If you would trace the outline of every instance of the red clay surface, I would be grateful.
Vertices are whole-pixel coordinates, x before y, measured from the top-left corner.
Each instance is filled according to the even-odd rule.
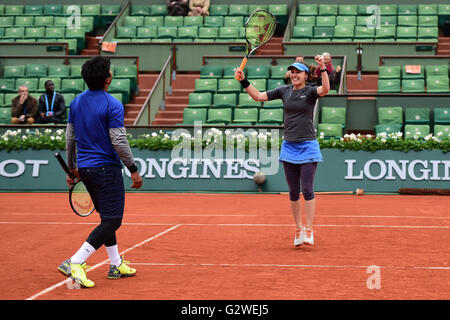
[[[117,280],[106,280],[108,265],[106,250],[102,247],[86,262],[93,267],[87,276],[97,284],[94,288],[77,290],[55,268],[64,260],[74,254],[100,220],[96,213],[84,219],[72,213],[67,202],[67,194],[36,193],[16,194],[1,193],[0,198],[0,246],[2,261],[0,265],[0,300],[20,299],[63,299],[204,300],[254,300],[351,299],[450,299],[450,226],[449,198],[440,196],[317,195],[317,212],[315,220],[315,246],[294,248],[293,241],[295,229],[287,195],[241,194],[182,194],[128,193],[126,199],[125,218],[118,234],[119,249],[137,270],[136,277]],[[369,289],[375,274],[380,288]],[[379,266],[377,274],[368,272],[368,266]]]

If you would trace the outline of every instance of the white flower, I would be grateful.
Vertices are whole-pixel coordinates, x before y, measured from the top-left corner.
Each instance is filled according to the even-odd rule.
[[[155,132],[154,131],[151,135],[153,136],[151,137],[156,137],[159,135]]]

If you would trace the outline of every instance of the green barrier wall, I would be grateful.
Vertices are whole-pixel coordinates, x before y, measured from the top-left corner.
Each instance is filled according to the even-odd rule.
[[[397,192],[399,188],[448,188],[450,179],[450,161],[448,155],[440,151],[403,152],[391,151],[366,152],[360,151],[340,151],[336,149],[322,149],[324,161],[318,165],[315,184],[315,191],[353,191],[357,188],[362,188],[367,192]],[[252,181],[253,174],[261,169],[259,159],[249,159],[224,161],[221,165],[213,161],[200,162],[195,165],[177,163],[169,151],[151,151],[132,149],[144,180],[142,191],[151,191],[194,192],[198,191],[217,192],[256,192],[258,188]],[[53,155],[55,151],[45,150],[23,150],[25,151],[0,152],[0,190],[4,192],[25,191],[35,192],[42,191],[66,191],[64,174]],[[263,192],[284,192],[288,191],[281,165],[274,175],[268,175]],[[125,184],[128,191],[131,181],[126,175]],[[273,169],[276,164],[272,163]]]

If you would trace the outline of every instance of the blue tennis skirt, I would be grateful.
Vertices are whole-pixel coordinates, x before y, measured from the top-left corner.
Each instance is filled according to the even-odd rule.
[[[296,164],[308,163],[313,162],[322,162],[323,160],[320,150],[319,144],[317,140],[312,140],[300,142],[290,142],[283,140],[279,160]]]

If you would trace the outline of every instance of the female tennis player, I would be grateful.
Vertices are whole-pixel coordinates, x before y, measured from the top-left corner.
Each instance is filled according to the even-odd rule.
[[[284,140],[281,147],[280,160],[283,164],[286,178],[289,188],[289,193],[291,208],[296,224],[294,243],[296,247],[304,244],[314,245],[313,222],[315,210],[314,179],[317,163],[322,161],[322,157],[316,136],[313,121],[314,110],[316,99],[327,94],[330,89],[328,76],[323,57],[318,54],[315,59],[322,76],[322,86],[317,87],[305,85],[311,75],[308,66],[301,62],[296,62],[289,66],[291,84],[264,92],[260,92],[250,84],[241,70],[237,68],[235,75],[250,96],[256,101],[265,101],[279,99],[283,100],[284,110]],[[302,224],[300,196],[301,189],[305,202],[306,224]]]
[[[126,135],[124,124],[124,108],[122,103],[107,93],[112,77],[110,70],[110,61],[108,57],[99,56],[91,59],[84,63],[81,71],[83,78],[89,89],[79,95],[71,102],[66,134],[66,154],[69,170],[83,181],[101,218],[101,223],[93,230],[77,252],[69,259],[64,261],[57,269],[67,276],[72,277],[76,282],[85,287],[94,287],[94,282],[88,279],[85,270],[86,266],[85,261],[104,244],[110,261],[110,266],[107,278],[116,279],[135,275],[136,270],[128,267],[119,254],[116,236],[116,232],[121,225],[123,216],[125,196],[121,160],[131,173],[132,187],[137,189],[142,186],[142,179],[138,172]],[[66,178],[69,187],[75,182],[68,174]]]

